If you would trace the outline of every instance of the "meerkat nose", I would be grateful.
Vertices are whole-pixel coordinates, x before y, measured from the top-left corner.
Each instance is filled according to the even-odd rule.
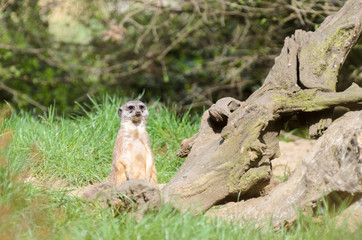
[[[137,116],[141,116],[141,112],[140,111],[136,111],[135,114]]]

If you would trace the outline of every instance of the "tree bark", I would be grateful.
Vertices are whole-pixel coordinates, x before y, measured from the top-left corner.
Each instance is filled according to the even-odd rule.
[[[283,124],[290,116],[302,112],[312,113],[332,108],[338,105],[349,106],[349,104],[357,105],[362,102],[362,89],[355,84],[343,92],[336,92],[336,86],[338,73],[351,49],[357,41],[361,33],[362,7],[362,2],[358,0],[349,0],[338,13],[327,18],[315,32],[305,32],[298,29],[293,36],[286,38],[284,46],[279,57],[275,58],[275,64],[266,79],[262,87],[255,92],[243,103],[230,98],[220,100],[204,114],[199,132],[188,144],[189,153],[184,163],[174,177],[162,190],[162,194],[166,202],[172,201],[182,209],[191,208],[197,211],[204,211],[217,204],[258,196],[260,192],[269,182],[271,169],[270,161],[279,155],[278,137]],[[311,125],[315,128],[312,132],[322,132],[330,123],[314,127],[320,121],[326,122],[329,114],[322,114],[319,118],[313,120]]]
[[[297,168],[291,177],[287,181],[276,186],[268,195],[261,197],[235,203],[230,203],[223,207],[214,210],[210,210],[207,215],[240,220],[247,219],[252,221],[257,219],[259,223],[268,222],[271,218],[275,225],[284,224],[284,221],[291,222],[295,220],[298,210],[306,210],[316,207],[316,203],[321,201],[324,196],[330,204],[335,200],[339,201],[349,197],[354,201],[362,198],[362,148],[361,141],[357,138],[362,138],[362,111],[357,112],[350,112],[338,119],[328,128],[323,136],[316,141],[308,155]]]

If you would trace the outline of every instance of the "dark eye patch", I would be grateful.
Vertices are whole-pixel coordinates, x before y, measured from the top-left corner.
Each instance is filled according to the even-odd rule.
[[[142,111],[143,109],[144,111],[145,107],[144,105],[140,105],[139,107]]]
[[[135,107],[132,105],[131,105],[126,108],[129,110],[134,110]]]

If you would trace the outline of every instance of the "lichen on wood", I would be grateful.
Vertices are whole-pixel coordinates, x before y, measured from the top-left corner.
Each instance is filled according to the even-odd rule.
[[[166,202],[174,202],[180,209],[194,208],[198,211],[204,211],[217,204],[260,196],[262,190],[270,178],[270,161],[279,155],[278,139],[280,130],[287,119],[296,114],[304,112],[310,114],[318,113],[310,125],[311,131],[320,134],[330,125],[328,109],[338,106],[359,105],[362,101],[362,90],[358,85],[353,85],[343,92],[336,92],[337,75],[349,52],[356,42],[361,34],[362,12],[362,1],[349,0],[339,12],[327,18],[315,32],[305,32],[298,29],[293,36],[286,38],[285,43],[262,87],[256,91],[243,103],[231,98],[222,99],[204,113],[198,134],[187,142],[186,160],[174,177],[162,190],[162,194]],[[325,113],[319,112],[326,109]]]

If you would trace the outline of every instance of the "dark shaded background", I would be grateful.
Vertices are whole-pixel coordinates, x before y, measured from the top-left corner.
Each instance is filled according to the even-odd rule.
[[[293,1],[279,0],[273,1],[261,0],[243,1],[209,0],[161,1],[71,0],[28,0],[24,1],[6,0],[0,2],[0,91],[1,101],[8,101],[16,107],[31,108],[42,111],[46,110],[49,105],[55,104],[60,111],[65,114],[77,111],[78,107],[75,102],[83,104],[89,101],[88,96],[102,96],[106,94],[130,98],[143,94],[142,100],[149,101],[159,99],[163,102],[175,102],[187,109],[192,104],[195,109],[210,105],[221,97],[230,96],[244,100],[261,85],[283,45],[284,38],[293,34],[296,29],[314,31],[327,16],[334,13],[343,5],[344,1],[333,0],[327,1]],[[348,87],[352,81],[362,84],[362,51],[361,41],[352,51],[340,75],[343,84],[337,85],[340,90]]]

